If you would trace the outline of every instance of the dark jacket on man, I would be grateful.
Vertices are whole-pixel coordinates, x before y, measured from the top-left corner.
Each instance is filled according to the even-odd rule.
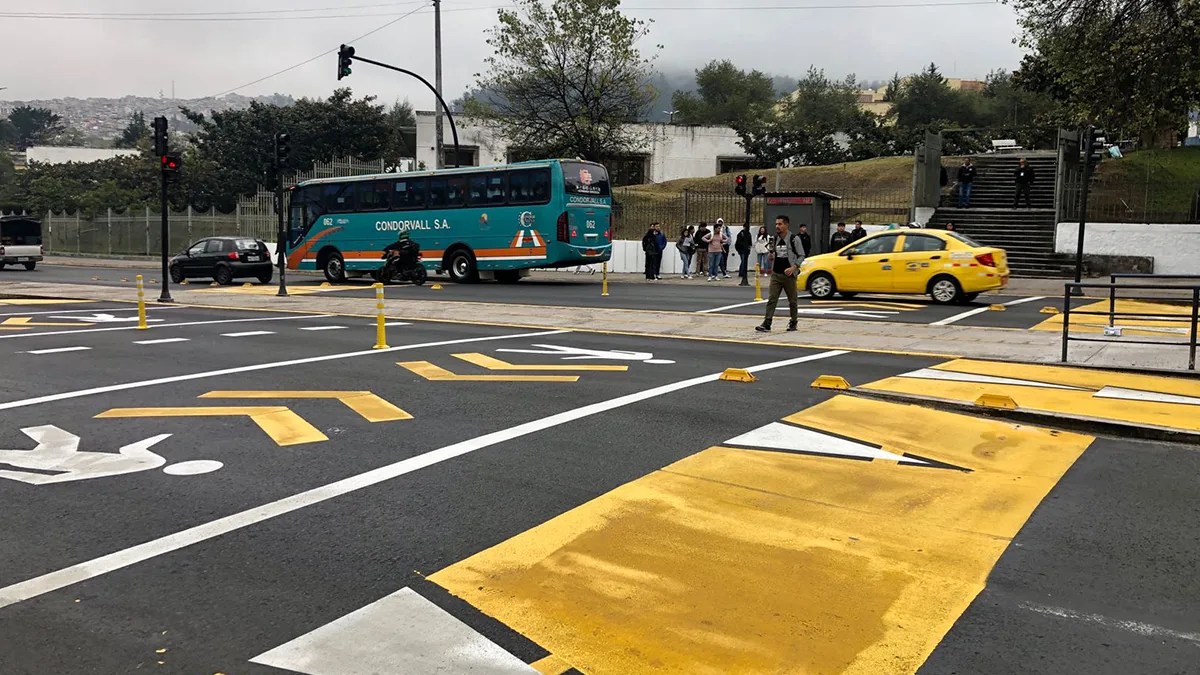
[[[811,236],[806,232],[801,232],[796,235],[800,238],[805,256],[810,255],[812,248],[812,243]]]
[[[864,228],[857,224],[850,232],[851,236],[851,241],[857,241],[866,237],[868,233]]]
[[[739,256],[745,257],[749,255],[752,245],[752,238],[749,232],[749,228],[743,227],[741,231],[737,235],[734,247]]]
[[[661,250],[658,245],[657,234],[653,231],[649,231],[642,237],[642,247],[644,252],[648,255],[657,256],[661,255]]]
[[[830,252],[834,252],[839,250],[850,244],[853,240],[850,232],[842,230],[844,231],[835,231],[832,235],[830,241]]]
[[[972,184],[978,171],[974,165],[963,165],[959,167],[957,174],[957,179],[959,183]]]
[[[1014,170],[1014,178],[1017,185],[1031,185],[1036,179],[1036,174],[1032,166],[1027,165],[1023,167],[1019,166]]]

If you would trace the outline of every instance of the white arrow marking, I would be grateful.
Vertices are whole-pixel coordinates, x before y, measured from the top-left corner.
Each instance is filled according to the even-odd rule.
[[[560,356],[565,360],[613,360],[636,361],[648,361],[654,358],[653,353],[615,350],[610,351],[594,350],[562,346],[535,344],[536,350],[518,349],[498,349],[499,352],[549,355]]]
[[[91,315],[75,315],[53,316],[49,318],[62,319],[69,319],[87,323],[108,323],[135,322],[139,319],[135,316],[125,317],[118,317],[112,314],[104,313],[96,313]],[[161,322],[163,319],[149,319],[148,317],[147,322]]]
[[[868,311],[850,310],[834,307],[829,308],[804,308],[798,309],[798,314],[813,315],[825,315],[866,318],[883,319],[889,316],[899,314],[899,312],[886,310],[876,311]]]
[[[922,465],[929,464],[920,460],[893,453],[874,446],[822,433],[808,429],[775,422],[732,439],[726,442],[732,445],[794,451],[808,454],[831,455],[846,457],[855,457],[869,460],[878,459],[890,460],[905,464]]]
[[[153,469],[165,465],[166,459],[148,449],[171,435],[161,434],[121,447],[118,453],[94,452],[82,452],[78,450],[80,438],[53,425],[44,425],[20,430],[39,444],[32,450],[0,450],[0,464],[34,471],[0,470],[0,477],[36,485],[68,482],[131,473]],[[38,473],[33,471],[58,472],[54,474]]]

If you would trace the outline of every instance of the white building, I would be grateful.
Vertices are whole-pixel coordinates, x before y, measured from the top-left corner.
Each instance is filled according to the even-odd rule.
[[[620,182],[653,183],[682,178],[705,177],[748,167],[751,159],[741,147],[738,135],[731,128],[715,126],[691,126],[660,124],[641,124],[650,140],[646,147],[620,162],[620,166],[608,166],[614,177]],[[508,145],[491,130],[464,116],[454,116],[460,141],[460,165],[484,165],[508,163],[511,159]],[[435,167],[435,114],[429,111],[416,111],[416,157],[418,165],[431,169]],[[448,120],[443,118],[445,166],[453,166],[453,138]]]
[[[62,164],[71,162],[86,163],[95,162],[122,156],[135,156],[139,154],[138,150],[132,149],[70,147],[34,146],[26,149],[26,163],[39,162],[49,164]]]

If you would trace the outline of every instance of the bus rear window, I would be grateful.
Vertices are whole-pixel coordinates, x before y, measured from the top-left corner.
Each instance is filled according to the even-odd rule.
[[[596,164],[589,164],[574,162],[561,162],[563,172],[566,194],[592,196],[610,196],[610,187],[608,173],[603,166]]]

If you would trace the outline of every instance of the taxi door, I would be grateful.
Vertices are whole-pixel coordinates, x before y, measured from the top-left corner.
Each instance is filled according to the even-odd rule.
[[[897,293],[924,293],[929,280],[935,272],[940,271],[948,255],[945,241],[935,236],[912,233],[905,233],[899,252],[893,256],[893,287]]]
[[[892,292],[894,252],[901,235],[888,233],[869,237],[847,249],[834,271],[835,279],[838,289],[851,292]]]

